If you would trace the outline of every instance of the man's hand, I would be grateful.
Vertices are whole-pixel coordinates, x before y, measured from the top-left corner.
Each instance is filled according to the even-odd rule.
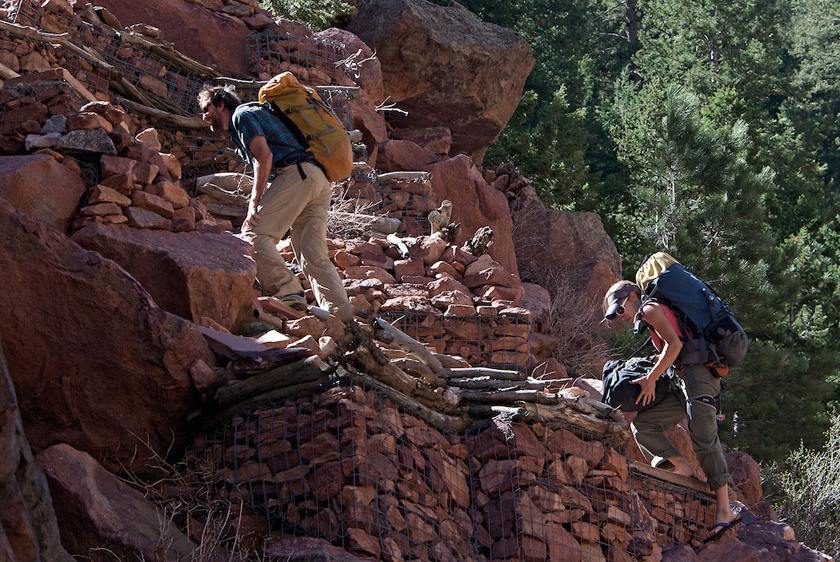
[[[249,204],[247,212],[246,217],[243,222],[243,228],[253,229],[258,223],[259,217],[257,211],[257,204],[253,198],[249,202]]]

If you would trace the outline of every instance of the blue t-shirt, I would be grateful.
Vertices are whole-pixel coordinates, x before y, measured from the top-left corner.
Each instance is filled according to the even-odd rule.
[[[261,135],[265,137],[273,156],[275,170],[279,167],[300,161],[310,159],[305,148],[279,117],[266,108],[260,103],[245,103],[238,106],[232,114],[229,132],[239,154],[247,163],[253,166],[253,156],[247,147],[254,137]],[[274,170],[270,175],[273,179]]]

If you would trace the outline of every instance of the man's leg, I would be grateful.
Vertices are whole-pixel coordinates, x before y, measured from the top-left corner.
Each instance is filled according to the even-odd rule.
[[[309,280],[319,306],[329,311],[343,321],[353,319],[353,311],[340,277],[329,256],[326,243],[327,229],[327,215],[330,204],[330,186],[319,167],[309,164],[303,164],[307,179],[308,203],[300,212],[292,227],[291,237],[293,246],[304,273]]]
[[[262,195],[257,208],[258,224],[252,229],[243,228],[240,237],[252,243],[253,247],[253,255],[257,268],[257,278],[265,291],[279,296],[298,293],[302,293],[303,289],[298,279],[290,270],[277,248],[277,244],[288,231],[306,202],[306,194],[299,193],[296,188],[301,179],[296,166],[289,166],[279,172],[277,176]]]

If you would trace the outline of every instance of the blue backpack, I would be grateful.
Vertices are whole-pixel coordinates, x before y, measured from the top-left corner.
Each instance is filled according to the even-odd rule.
[[[748,344],[747,334],[718,295],[704,282],[695,276],[668,254],[660,252],[649,257],[637,273],[636,280],[642,291],[642,308],[646,302],[660,302],[671,308],[690,337],[684,344],[679,360],[682,365],[695,364],[722,365],[734,367],[740,364],[746,355]],[[642,328],[637,321],[636,332]]]

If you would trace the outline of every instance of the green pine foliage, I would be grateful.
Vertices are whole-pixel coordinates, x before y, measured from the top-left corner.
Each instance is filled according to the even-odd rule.
[[[312,30],[319,31],[329,28],[341,17],[352,14],[354,10],[353,6],[342,0],[325,0],[317,2],[312,2],[305,0],[262,0],[261,5],[275,15],[307,24]]]
[[[597,212],[622,255],[625,277],[631,279],[645,255],[666,249],[714,287],[745,326],[753,342],[746,361],[727,378],[724,402],[728,420],[721,427],[724,442],[764,460],[781,460],[801,443],[814,448],[823,441],[831,406],[840,401],[840,269],[837,183],[840,171],[840,3],[824,0],[707,0],[701,3],[678,0],[627,0],[623,3],[540,0],[465,0],[464,4],[486,20],[515,29],[528,41],[537,62],[516,115],[485,157],[485,165],[509,161],[531,180],[545,202],[558,208]]]

